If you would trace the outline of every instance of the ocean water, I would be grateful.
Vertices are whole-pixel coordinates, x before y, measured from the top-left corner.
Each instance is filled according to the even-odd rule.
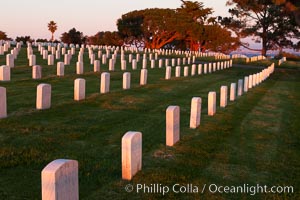
[[[240,54],[244,55],[248,57],[251,57],[261,55],[260,52],[250,52],[244,51],[246,52],[240,51],[236,52],[231,52],[230,55],[235,54]],[[300,52],[292,51],[293,50],[288,50],[284,49],[284,52],[287,52],[295,55],[300,56]],[[271,52],[267,53],[267,57],[269,57],[274,58],[278,53],[279,52],[275,52],[269,51]]]

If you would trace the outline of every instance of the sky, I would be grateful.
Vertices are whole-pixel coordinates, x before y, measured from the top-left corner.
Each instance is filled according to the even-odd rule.
[[[78,30],[89,36],[94,35],[99,31],[117,31],[116,23],[117,19],[121,17],[121,15],[134,10],[139,10],[147,8],[178,8],[181,4],[181,0],[97,0],[51,0],[47,1],[39,0],[6,0],[1,2],[0,23],[0,31],[4,31],[9,37],[14,39],[18,36],[30,36],[34,39],[42,38],[43,39],[50,39],[52,34],[48,31],[47,24],[52,20],[58,24],[58,29],[55,33],[54,37],[58,40],[63,32],[67,32],[74,27]],[[223,16],[228,15],[228,7],[226,7],[226,0],[202,0],[199,2],[203,2],[205,7],[213,8],[215,16]]]

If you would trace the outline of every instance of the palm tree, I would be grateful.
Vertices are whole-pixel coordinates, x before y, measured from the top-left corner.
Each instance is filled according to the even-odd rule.
[[[53,43],[54,39],[54,33],[57,29],[57,25],[54,21],[50,21],[48,24],[48,29],[52,34],[51,40]]]

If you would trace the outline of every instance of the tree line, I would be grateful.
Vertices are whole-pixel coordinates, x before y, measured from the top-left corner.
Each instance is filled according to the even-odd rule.
[[[213,9],[204,7],[203,3],[196,1],[187,1],[181,0],[182,4],[178,9],[162,9],[158,8],[138,10],[132,11],[122,15],[116,22],[118,31],[101,31],[92,36],[86,36],[81,32],[73,28],[62,34],[59,41],[54,39],[54,33],[57,29],[57,24],[53,21],[48,22],[48,29],[51,33],[51,42],[59,42],[79,44],[86,44],[143,47],[154,49],[163,48],[169,48],[185,50],[195,50],[204,51],[208,50],[227,53],[236,49],[241,46],[256,51],[260,51],[262,55],[266,55],[268,50],[277,50],[282,51],[283,48],[293,48],[299,50],[300,46],[300,5],[299,1],[295,0],[228,0],[226,4],[233,7],[229,9],[230,17],[213,17]],[[254,41],[262,44],[261,49],[252,49],[242,39],[246,37],[252,37]],[[15,38],[16,40],[23,41],[32,41],[29,36]],[[0,30],[0,39],[7,39],[6,34]],[[46,42],[46,39],[39,39],[35,41]]]

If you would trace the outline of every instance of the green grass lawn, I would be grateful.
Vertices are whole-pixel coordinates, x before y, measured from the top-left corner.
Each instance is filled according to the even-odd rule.
[[[300,67],[299,62],[295,61],[285,61],[287,62],[283,62],[280,66],[278,66],[278,68],[287,69],[295,69],[300,70]],[[278,64],[278,62],[276,63]]]
[[[0,120],[0,199],[41,199],[41,171],[51,161],[61,158],[79,160],[79,189],[80,199],[300,199],[299,189],[300,185],[300,91],[300,70],[280,68],[267,80],[222,109],[218,106],[216,115],[212,117],[207,116],[207,96],[209,91],[217,91],[217,105],[219,105],[220,87],[235,82],[247,75],[258,72],[258,68],[232,68],[201,76],[174,78],[164,81],[165,69],[148,69],[148,85],[139,87],[140,70],[132,71],[128,62],[127,67],[131,73],[131,90],[122,91],[122,73],[119,60],[116,64],[116,71],[111,73],[111,85],[109,94],[100,94],[100,73],[94,73],[85,51],[84,75],[75,75],[75,64],[78,55],[74,56],[70,66],[66,66],[65,77],[56,77],[56,66],[49,66],[37,55],[37,63],[43,67],[43,78],[39,80],[31,80],[31,69],[28,65],[25,49],[22,50],[12,70],[12,82],[0,82],[0,86],[7,87],[8,118]],[[234,186],[246,184],[252,185],[285,186],[294,186],[294,194],[225,194],[205,192],[196,194],[148,194],[133,192],[127,193],[124,188],[129,183],[134,185],[139,184],[159,184],[171,186],[177,183],[182,185],[191,184],[200,186],[212,184]],[[128,131],[141,131],[143,136],[143,169],[130,181],[122,181],[121,176],[121,138]],[[180,105],[181,121],[181,141],[173,147],[165,147],[165,110],[170,105]],[[35,111],[36,86],[40,83],[48,83],[52,85],[52,105],[50,110]],[[189,129],[190,104],[192,97],[202,97],[202,109],[201,126],[195,130]],[[79,102],[73,101],[73,83],[76,78],[86,78],[86,100]],[[5,57],[0,55],[0,65],[5,64]],[[109,68],[105,65],[101,65],[101,73]],[[173,67],[172,78],[176,74]]]

